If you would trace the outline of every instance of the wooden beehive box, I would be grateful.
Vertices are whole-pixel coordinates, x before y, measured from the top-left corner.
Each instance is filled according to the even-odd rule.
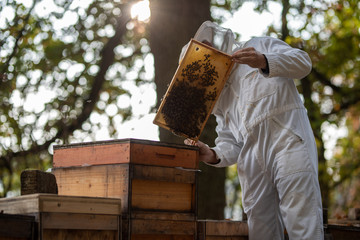
[[[151,211],[181,214],[187,219],[195,217],[196,207],[196,191],[198,164],[198,148],[182,145],[162,143],[155,141],[128,139],[110,141],[54,146],[53,167],[52,171],[56,176],[59,194],[64,195],[78,195],[104,197],[116,197],[122,199],[122,212],[131,217],[131,212]]]
[[[0,240],[31,240],[35,239],[35,218],[36,217],[32,216],[13,214],[8,214],[0,213]]]
[[[99,239],[120,239],[121,231],[121,199],[103,198],[77,197],[73,196],[62,196],[54,194],[31,194],[22,196],[9,198],[0,199],[0,211],[9,214],[21,214],[35,216],[35,220],[38,224],[37,233],[38,239]]]
[[[132,213],[130,218],[123,218],[122,239],[125,240],[195,240],[197,232],[196,231],[196,220],[187,217],[181,214],[173,214],[159,213],[154,212],[150,213]]]
[[[192,39],[190,42],[186,52],[178,67],[166,93],[161,103],[154,120],[154,124],[171,131],[177,135],[183,136],[197,141],[201,133],[222,90],[232,69],[233,63],[231,56],[207,45]]]
[[[220,220],[198,220],[197,225],[197,230],[198,240],[215,240],[219,239],[226,240],[248,240],[248,226],[246,221],[242,221]]]
[[[334,240],[343,240],[356,239],[360,239],[360,221],[359,219],[355,220],[351,219],[329,219],[327,224],[325,228],[325,232],[329,234]]]

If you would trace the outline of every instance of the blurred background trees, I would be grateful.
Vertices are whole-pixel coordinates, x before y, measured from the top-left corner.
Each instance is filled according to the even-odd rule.
[[[0,160],[2,195],[6,196],[9,191],[19,188],[18,173],[24,169],[29,168],[48,169],[51,165],[51,145],[95,139],[97,131],[107,131],[110,137],[116,135],[116,125],[132,116],[129,106],[119,104],[123,96],[129,96],[128,90],[124,88],[121,79],[131,79],[139,85],[153,84],[152,77],[145,78],[143,62],[150,50],[146,40],[138,32],[143,30],[134,27],[131,21],[129,9],[130,5],[117,2],[91,1],[10,1],[1,2],[1,61],[0,65],[1,83],[0,133],[1,139]],[[125,75],[134,75],[126,78]]]
[[[52,145],[76,142],[115,139],[121,136],[121,127],[131,120],[152,115],[175,71],[181,47],[188,42],[203,21],[210,19],[221,24],[229,18],[248,1],[224,0],[200,1],[180,0],[150,0],[151,17],[131,14],[133,4],[149,4],[149,2],[116,0],[107,1],[93,0],[84,1],[46,0],[23,1],[19,0],[8,0],[0,2],[0,195],[4,197],[18,194],[20,172],[29,168],[45,170],[51,168]],[[360,135],[359,73],[360,69],[360,5],[357,0],[315,0],[303,1],[275,0],[271,1],[250,1],[257,12],[268,12],[270,2],[281,6],[282,11],[277,22],[270,25],[264,34],[283,39],[291,45],[303,49],[309,53],[313,62],[313,69],[310,75],[296,83],[306,105],[318,147],[319,159],[319,173],[324,205],[329,209],[332,216],[344,215],[349,207],[359,207]],[[214,169],[201,165],[199,202],[200,216],[210,218],[224,218],[223,208],[226,204],[226,217],[233,217],[240,205],[239,188],[235,167],[224,169]],[[215,121],[211,117],[201,139],[211,146],[216,136],[214,131]],[[182,143],[182,139],[160,129],[159,135],[160,141]],[[142,106],[142,110],[137,109],[138,104]],[[236,35],[241,40],[241,32]],[[337,139],[335,133],[341,133]]]

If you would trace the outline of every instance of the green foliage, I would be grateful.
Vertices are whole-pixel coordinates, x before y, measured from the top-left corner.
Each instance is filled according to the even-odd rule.
[[[294,32],[301,36],[306,36],[303,47],[311,56],[313,63],[313,70],[309,78],[311,85],[311,94],[305,95],[305,102],[308,109],[314,132],[317,137],[318,142],[322,142],[322,127],[324,123],[332,123],[342,128],[341,124],[345,118],[348,137],[338,140],[338,146],[334,152],[334,156],[326,161],[320,161],[319,165],[320,181],[322,183],[323,197],[326,204],[329,208],[331,215],[340,210],[346,212],[347,208],[359,203],[359,199],[354,197],[348,202],[343,201],[340,207],[338,197],[345,198],[347,191],[359,191],[358,174],[360,170],[359,148],[357,144],[360,134],[359,129],[351,127],[349,121],[353,123],[358,121],[360,116],[358,109],[359,103],[360,77],[359,73],[360,65],[360,37],[359,2],[355,0],[343,0],[341,1],[326,2],[316,1],[303,9],[303,13],[307,15],[303,27]],[[325,159],[323,143],[319,145],[320,158]],[[287,39],[292,44],[297,41],[293,36]],[[304,83],[308,80],[303,80],[302,87],[306,89]],[[319,111],[311,111],[317,108]]]
[[[144,24],[131,19],[129,13],[129,4],[123,1],[89,1],[85,2],[75,1],[57,1],[52,2],[38,1],[24,1],[8,0],[0,3],[0,43],[1,48],[0,69],[0,142],[0,196],[5,196],[8,192],[19,188],[19,177],[21,171],[30,168],[45,170],[51,167],[51,158],[52,145],[80,141],[92,141],[100,130],[107,131],[106,135],[116,138],[118,125],[132,116],[131,106],[121,103],[121,96],[126,95],[131,96],[129,90],[123,86],[131,81],[138,86],[153,86],[151,79],[145,75],[144,58],[149,55],[150,50],[145,35]],[[130,78],[129,72],[134,73]]]
[[[338,1],[328,5],[326,10],[323,14],[324,20],[322,31],[315,33],[308,41],[311,54],[314,64],[313,84],[314,90],[313,96],[314,100],[320,107],[321,115],[317,122],[323,122],[325,121],[336,124],[340,127],[343,119],[346,119],[347,137],[338,141],[338,146],[334,152],[333,158],[329,159],[327,165],[327,171],[330,175],[327,181],[331,194],[329,206],[331,214],[338,214],[339,211],[346,212],[348,207],[353,207],[356,203],[359,204],[359,199],[355,197],[351,198],[346,197],[349,191],[359,191],[359,178],[357,178],[360,168],[360,161],[358,149],[359,129],[354,127],[349,122],[353,123],[358,121],[360,116],[358,109],[359,103],[360,77],[359,73],[360,63],[359,61],[360,53],[359,47],[360,43],[360,26],[359,15],[360,13],[358,1],[351,1]],[[347,199],[347,201],[341,201],[338,199]]]
[[[211,13],[213,17],[213,21],[219,23],[219,24],[223,22],[232,15],[235,11],[239,9],[246,0],[211,0]]]
[[[360,110],[359,106],[353,106],[347,113],[346,127],[348,131],[348,135],[346,137],[338,139],[337,145],[334,151],[334,157],[329,162],[329,169],[332,174],[333,190],[331,195],[333,200],[332,205],[332,214],[339,217],[344,215],[347,211],[348,208],[359,207],[360,201],[360,195],[358,194],[360,190],[360,123]]]

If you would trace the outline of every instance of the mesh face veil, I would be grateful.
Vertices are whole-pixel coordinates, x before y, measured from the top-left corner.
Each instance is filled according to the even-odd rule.
[[[235,41],[233,32],[229,29],[224,28],[212,22],[208,21],[205,21],[200,27],[196,33],[194,37],[194,39],[201,42],[205,42],[205,41],[209,43],[215,48],[225,53],[230,54],[232,53],[233,47]]]
[[[234,49],[234,48],[238,48],[241,44],[235,41],[235,37],[233,33],[230,29],[224,28],[210,21],[206,21],[200,26],[195,35],[194,39],[200,42],[206,43],[210,45],[220,51],[231,55]],[[185,53],[188,46],[188,43],[182,49],[179,60],[181,60]]]

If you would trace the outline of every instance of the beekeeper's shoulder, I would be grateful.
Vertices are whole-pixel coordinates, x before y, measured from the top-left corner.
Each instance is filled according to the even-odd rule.
[[[272,42],[274,42],[281,41],[281,40],[268,36],[262,36],[258,37],[254,37],[249,40],[244,44],[250,46],[254,45],[263,44],[268,44]]]
[[[257,48],[259,45],[263,45],[266,41],[268,41],[267,37],[254,37],[245,42],[243,47],[245,48],[246,47],[252,47]]]

